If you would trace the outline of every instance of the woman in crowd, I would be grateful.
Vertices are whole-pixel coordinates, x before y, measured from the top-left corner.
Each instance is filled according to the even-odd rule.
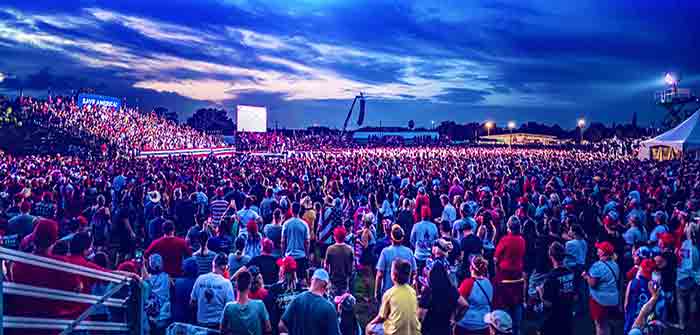
[[[454,331],[454,335],[484,335],[488,334],[488,326],[484,321],[484,317],[492,310],[493,292],[493,288],[488,277],[488,263],[482,256],[477,256],[472,258],[470,269],[471,276],[463,281],[459,288],[459,304],[465,311],[461,319],[457,321]]]
[[[583,273],[582,276],[588,284],[590,297],[589,302],[589,308],[591,317],[594,322],[597,335],[606,335],[610,333],[610,319],[619,304],[619,289],[620,271],[615,259],[615,251],[613,245],[608,242],[602,242],[595,245],[597,251],[598,261],[594,263],[588,271]]]

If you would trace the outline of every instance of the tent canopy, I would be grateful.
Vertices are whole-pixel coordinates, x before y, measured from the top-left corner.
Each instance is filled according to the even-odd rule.
[[[690,117],[674,128],[654,138],[644,141],[640,143],[639,159],[649,159],[651,154],[651,148],[656,147],[669,147],[681,152],[691,151],[700,149],[700,110],[696,110]]]

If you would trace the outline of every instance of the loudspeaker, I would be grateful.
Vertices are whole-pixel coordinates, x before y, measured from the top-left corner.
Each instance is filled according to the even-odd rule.
[[[361,98],[360,101],[360,110],[357,123],[358,126],[361,126],[363,123],[365,115],[365,107],[366,103],[364,98]]]

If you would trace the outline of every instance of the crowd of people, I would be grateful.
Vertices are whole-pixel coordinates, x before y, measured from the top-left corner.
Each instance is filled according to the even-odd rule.
[[[179,124],[152,113],[143,113],[135,107],[124,106],[117,108],[88,105],[78,106],[74,97],[65,97],[57,96],[42,100],[30,97],[22,97],[20,103],[24,117],[47,125],[69,131],[75,136],[80,136],[84,134],[97,137],[104,141],[106,145],[122,152],[130,152],[146,150],[168,150],[175,149],[221,147],[225,145],[221,136],[207,135],[186,125]]]
[[[276,131],[264,133],[238,132],[236,138],[236,145],[239,150],[244,151],[269,152],[282,153],[290,151],[311,151],[324,150],[330,148],[346,148],[352,146],[352,142],[346,141],[344,137],[338,132],[329,130],[322,133],[315,133],[309,130],[285,130],[280,132]]]
[[[395,146],[305,152],[284,157],[171,158],[92,160],[55,156],[16,157],[0,154],[0,224],[8,247],[106,271],[129,273],[150,286],[148,326],[153,334],[162,334],[173,322],[219,330],[224,334],[517,334],[524,334],[525,318],[542,334],[576,333],[572,323],[578,318],[590,318],[598,335],[611,334],[611,319],[624,319],[624,334],[660,334],[666,326],[688,331],[697,315],[700,281],[700,164],[693,162],[655,162],[591,151],[539,149]],[[95,293],[98,282],[72,278],[48,283],[36,266],[12,266],[5,269],[7,281]],[[27,105],[50,114],[72,111],[72,103],[27,101]],[[357,303],[367,304],[372,314],[365,325],[355,313]],[[15,304],[5,304],[5,314],[37,313]],[[143,145],[177,145],[152,133]],[[61,314],[76,311],[48,305],[43,308]],[[128,112],[117,111],[114,118],[134,119]]]

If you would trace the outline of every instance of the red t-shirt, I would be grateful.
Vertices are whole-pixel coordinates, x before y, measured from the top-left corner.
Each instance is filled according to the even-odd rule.
[[[255,292],[249,291],[248,295],[249,299],[262,300],[263,300],[267,297],[268,293],[268,291],[264,288],[261,287],[256,291]]]
[[[64,259],[68,262],[76,265],[83,266],[89,268],[106,272],[111,272],[108,270],[103,268],[98,265],[87,260],[83,256],[77,255],[72,255],[70,256],[65,256]],[[95,282],[99,282],[101,280],[86,276],[78,276],[83,285],[82,293],[90,293],[92,287]]]
[[[518,235],[508,234],[499,241],[495,252],[495,256],[498,260],[498,265],[500,269],[507,271],[522,272],[523,270],[523,261],[525,254],[525,242],[522,236]]]
[[[77,318],[84,309],[82,304],[50,299],[8,295],[6,302],[6,315],[70,319]],[[78,275],[16,262],[13,266],[12,270],[13,274],[12,281],[16,283],[72,292],[80,292],[84,289]],[[67,261],[64,257],[47,255],[40,255],[42,256],[63,261]]]
[[[466,278],[460,285],[458,291],[460,295],[461,296],[465,298],[465,299],[469,297],[473,288],[475,282],[475,278],[471,277],[470,278]]]
[[[144,257],[148,257],[152,254],[159,254],[163,259],[163,270],[172,277],[182,277],[182,263],[184,258],[192,255],[192,251],[184,239],[177,237],[169,237],[165,236],[153,241],[144,253]]]

